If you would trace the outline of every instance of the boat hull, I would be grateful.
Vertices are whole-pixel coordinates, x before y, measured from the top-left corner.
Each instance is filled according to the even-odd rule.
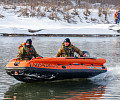
[[[47,63],[40,60],[42,60],[44,61],[44,59],[37,59],[30,61],[23,61],[19,62],[16,60],[14,60],[14,59],[9,62],[7,66],[6,64],[6,71],[8,75],[12,76],[18,80],[21,81],[27,82],[40,81],[57,80],[65,79],[78,78],[89,78],[105,72],[107,71],[107,70],[106,66],[105,66],[99,62],[97,65],[97,63],[93,64],[85,63],[87,64],[79,63],[82,61],[79,61],[84,59],[85,58],[81,59],[72,59],[77,61],[70,63],[69,63],[66,61],[67,64],[63,63],[65,62],[58,63],[57,59],[61,60],[59,59],[61,58],[53,59],[52,58],[52,63],[48,62],[49,60],[49,58],[44,58],[48,60]],[[96,59],[92,59],[93,62],[95,62]],[[90,61],[91,59],[85,59]],[[64,58],[65,60],[67,59],[65,58]],[[102,62],[103,63],[106,61]],[[69,60],[68,58],[67,60]]]

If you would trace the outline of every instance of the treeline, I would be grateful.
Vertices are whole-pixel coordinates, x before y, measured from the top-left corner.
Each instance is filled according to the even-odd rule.
[[[115,5],[115,7],[119,7],[120,5],[120,0],[0,0],[0,2],[1,4],[12,5],[27,6],[33,6],[34,7],[39,5],[46,6],[54,6],[52,5],[57,6],[66,6],[77,7],[81,8],[86,7],[91,7],[90,4],[94,4],[99,3],[103,5],[107,5],[105,4],[111,5]]]
[[[114,11],[109,10],[112,9],[119,9],[120,5],[119,0],[0,0],[0,4],[3,8],[4,9],[13,9],[14,13],[18,15],[18,17],[22,16],[29,17],[36,17],[40,18],[47,17],[52,20],[58,21],[64,21],[70,23],[78,23],[78,21],[83,23],[84,22],[86,21],[88,23],[92,22],[93,23],[111,23],[111,20],[108,19],[110,18],[108,17],[113,16]],[[93,12],[94,7],[96,9],[98,13],[94,16],[94,10]],[[0,18],[3,18],[2,12],[1,11]]]

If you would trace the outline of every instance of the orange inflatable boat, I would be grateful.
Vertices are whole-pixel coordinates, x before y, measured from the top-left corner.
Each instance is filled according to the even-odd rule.
[[[37,81],[55,80],[65,79],[76,78],[89,78],[98,75],[98,74],[106,72],[107,70],[106,66],[104,66],[104,63],[107,61],[103,58],[94,59],[96,58],[79,57],[78,58],[70,57],[56,57],[54,58],[44,57],[42,58],[37,58],[30,60],[18,60],[14,59],[10,60],[8,64],[6,66],[6,70],[7,74],[12,76],[16,79],[20,81],[28,82]]]

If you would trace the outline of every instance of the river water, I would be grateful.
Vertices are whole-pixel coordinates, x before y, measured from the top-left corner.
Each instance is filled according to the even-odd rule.
[[[6,37],[0,36],[0,100],[54,100],[52,99],[59,100],[99,100],[103,99],[108,100],[120,100],[120,38],[118,37],[70,37],[72,43],[83,51],[89,51],[91,57],[103,58],[107,59],[105,65],[107,66],[108,70],[107,72],[94,77],[89,79],[75,79],[63,80],[48,82],[29,83],[25,83],[18,81],[12,77],[7,75],[5,71],[5,66],[9,61],[10,59],[15,58],[16,54],[17,54],[18,46],[22,43],[26,41],[26,39],[30,38],[33,40],[33,44],[37,52],[44,57],[54,57],[58,49],[61,45],[62,42],[64,41],[65,37],[31,37]]]

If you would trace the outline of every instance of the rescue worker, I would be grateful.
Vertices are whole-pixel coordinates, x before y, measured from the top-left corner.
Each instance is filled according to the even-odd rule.
[[[115,24],[119,23],[118,22],[118,11],[116,11],[114,15],[115,20]]]
[[[18,49],[18,52],[16,56],[18,60],[29,60],[33,58],[39,57],[43,57],[38,54],[37,53],[35,49],[32,44],[32,40],[31,39],[27,39],[25,43],[21,44]]]
[[[66,38],[59,49],[58,50],[55,57],[74,57],[74,52],[78,53],[80,56],[83,56],[83,54],[81,50],[76,47],[72,44],[71,43],[69,38]]]

